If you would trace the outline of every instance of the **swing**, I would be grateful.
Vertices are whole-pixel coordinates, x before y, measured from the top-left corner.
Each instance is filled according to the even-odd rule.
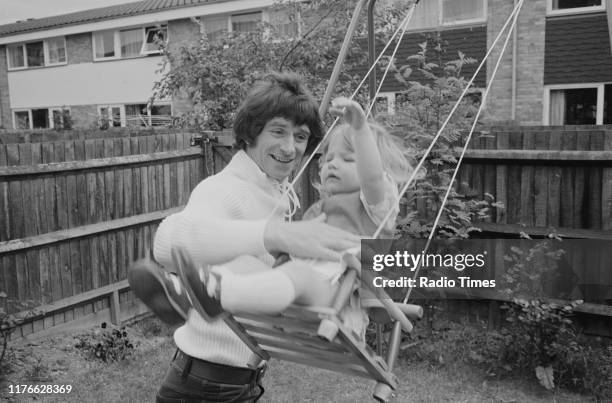
[[[409,332],[413,329],[410,321],[422,317],[422,308],[416,305],[407,304],[411,289],[409,288],[403,303],[394,303],[384,290],[373,285],[373,275],[366,270],[361,271],[360,259],[349,253],[342,256],[344,271],[331,307],[307,307],[294,305],[280,315],[259,315],[242,313],[224,316],[222,320],[255,353],[256,361],[248,364],[254,368],[262,362],[274,358],[376,380],[373,397],[379,401],[387,402],[398,385],[397,377],[392,372],[398,356],[402,330]],[[359,283],[375,296],[378,303],[363,303],[362,308],[371,308],[370,316],[375,323],[393,323],[389,337],[386,355],[384,359],[373,351],[350,329],[344,325],[340,317],[340,312]],[[400,192],[400,196],[406,191],[457,107],[511,20],[513,22],[494,70],[490,82],[494,78],[524,0],[520,0],[495,39],[480,65],[404,186]],[[172,252],[173,262],[195,310],[204,318],[208,317],[191,288],[188,273],[196,273],[196,267],[184,251],[174,248]],[[342,62],[348,42],[356,26],[357,17],[366,0],[360,0],[357,5],[323,101],[320,108],[322,116]],[[490,83],[483,95],[481,106],[476,116],[451,181],[452,186],[490,87]],[[425,250],[429,245],[450,191],[450,185],[435,219]],[[402,36],[416,4],[411,7],[407,16],[391,39],[391,41],[403,26]],[[372,238],[377,238],[385,222],[390,216],[390,211]],[[376,61],[371,64],[369,74],[385,51],[385,47]],[[295,177],[299,177],[312,157],[312,155]],[[413,272],[416,278],[420,266]],[[401,41],[401,36],[397,43],[396,50]]]

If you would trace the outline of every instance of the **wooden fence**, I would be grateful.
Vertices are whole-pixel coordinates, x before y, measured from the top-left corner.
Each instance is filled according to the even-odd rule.
[[[159,221],[185,204],[191,191],[204,176],[202,148],[190,146],[191,133],[167,134],[143,136],[0,145],[0,290],[5,290],[10,300],[31,301],[45,313],[21,328],[21,335],[44,331],[64,323],[87,317],[98,322],[104,317],[118,322],[144,309],[136,306],[125,280],[127,265],[150,249],[155,228]]]
[[[193,187],[208,174],[217,172],[225,166],[232,155],[224,135],[215,146],[190,147],[191,134],[174,134],[170,133],[135,137],[85,139],[39,143],[0,144],[0,290],[5,290],[11,299],[32,300],[47,312],[24,326],[19,335],[42,333],[57,326],[112,319],[117,322],[144,311],[134,301],[125,281],[127,265],[150,249],[153,233],[159,221],[185,204]],[[535,235],[547,234],[552,226],[566,237],[612,240],[612,129],[598,127],[572,128],[530,127],[518,129],[500,129],[475,137],[460,172],[459,179],[469,196],[480,198],[489,193],[506,207],[496,210],[487,221],[476,224],[493,237],[522,231]],[[308,206],[318,197],[309,180],[316,176],[317,166],[312,164],[298,189],[304,207]],[[612,277],[609,257],[589,260],[608,279]],[[609,307],[601,306],[595,310],[598,314],[612,315]]]

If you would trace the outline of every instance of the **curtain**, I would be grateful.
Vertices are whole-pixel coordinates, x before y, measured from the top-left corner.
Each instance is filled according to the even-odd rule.
[[[49,63],[53,64],[54,63],[62,63],[66,61],[65,47],[64,42],[64,37],[60,38],[55,38],[47,40],[48,51],[49,55]]]
[[[114,34],[111,30],[106,32],[98,32],[94,33],[94,38],[96,53],[96,58],[113,57],[115,56],[114,47]]]
[[[143,30],[140,28],[135,29],[120,31],[121,57],[130,57],[139,56],[141,52],[143,41]]]
[[[23,49],[23,45],[19,45],[15,46],[8,46],[9,60],[9,65],[11,68],[20,67],[24,67],[25,63]]]
[[[565,125],[565,111],[566,107],[565,96],[565,90],[550,90],[550,114],[549,125]]]

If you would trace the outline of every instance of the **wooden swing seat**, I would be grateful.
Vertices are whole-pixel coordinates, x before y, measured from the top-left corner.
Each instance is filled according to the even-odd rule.
[[[339,313],[346,305],[360,277],[360,262],[353,255],[346,255],[343,259],[347,269],[342,277],[331,307],[308,307],[294,305],[279,315],[265,315],[242,313],[231,315],[227,312],[222,319],[255,354],[259,360],[248,364],[254,367],[273,358],[374,380],[377,382],[373,394],[376,400],[386,402],[390,400],[392,392],[397,389],[398,381],[392,371],[398,355],[402,328],[409,332],[413,327],[406,315],[413,319],[419,319],[422,315],[422,307],[415,305],[394,303],[384,291],[373,286],[368,288],[380,303],[374,303],[375,315],[370,315],[378,320],[392,319],[393,329],[390,334],[385,359],[378,355],[348,327],[344,326]],[[196,270],[190,259],[182,250],[173,249],[172,254],[175,267],[196,310],[205,318],[208,316],[197,300],[188,280],[185,270]],[[365,272],[361,274],[365,285],[372,284],[371,278]]]

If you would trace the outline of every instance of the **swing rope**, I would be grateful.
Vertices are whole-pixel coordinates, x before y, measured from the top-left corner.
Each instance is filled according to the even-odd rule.
[[[354,91],[348,99],[353,99],[357,94],[367,79],[370,74],[376,66],[397,35],[401,32],[394,50],[386,67],[384,74],[385,77],[394,59],[400,44],[407,29],[410,21],[414,12],[414,9],[419,0],[416,0],[410,7],[408,12],[385,46],[371,65]],[[299,171],[295,174],[294,178],[290,184],[290,187],[294,187],[298,180],[321,147],[328,136],[339,121],[339,118],[336,118],[319,143],[303,164]],[[381,88],[383,79],[376,92],[375,98]],[[367,113],[370,114],[371,106]],[[285,197],[289,190],[282,196]]]
[[[524,0],[520,0],[512,15],[508,18],[513,18],[513,21],[509,29],[500,53],[498,57],[488,85],[485,90],[478,110],[466,140],[449,184],[438,212],[425,246],[423,252],[426,253],[433,238],[435,231],[440,219],[454,182],[468,147],[480,115],[485,105],[488,94],[493,83],[510,38],[512,33],[515,28]],[[407,303],[413,288],[409,287],[404,298],[403,303]],[[422,265],[419,261],[414,271],[413,277],[415,280]]]

